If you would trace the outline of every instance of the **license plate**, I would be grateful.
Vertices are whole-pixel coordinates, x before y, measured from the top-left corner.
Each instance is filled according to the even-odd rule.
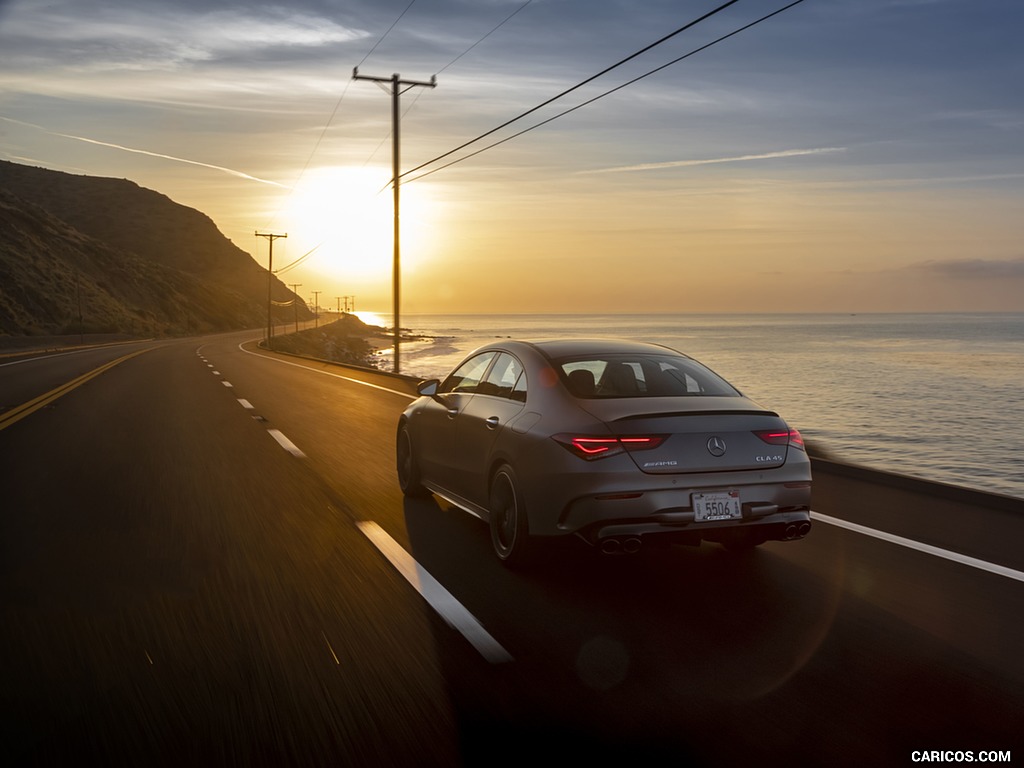
[[[711,493],[693,493],[692,500],[696,522],[701,522],[738,519],[742,517],[739,491],[733,490],[732,491]]]

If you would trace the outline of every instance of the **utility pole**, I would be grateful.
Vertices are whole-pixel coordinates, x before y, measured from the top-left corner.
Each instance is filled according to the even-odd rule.
[[[314,298],[314,310],[315,324],[315,328],[318,328],[319,307],[318,300],[318,296],[323,291],[312,291]]]
[[[78,323],[80,334],[80,345],[84,345],[84,329],[82,309],[80,286],[80,273],[76,272],[76,296],[78,312]]]
[[[436,88],[436,75],[432,76],[430,81],[422,81],[402,80],[397,72],[389,78],[360,75],[356,66],[353,71],[353,79],[374,81],[387,92],[384,83],[391,83],[390,92],[392,99],[392,158],[393,176],[392,180],[393,192],[393,318],[394,355],[393,372],[400,373],[400,169],[400,112],[399,107],[400,95],[414,87],[418,86]]]
[[[303,284],[289,284],[292,289],[293,295],[294,321],[296,334],[298,331],[298,304],[299,300],[296,289]]]
[[[275,239],[283,238],[287,238],[288,234],[278,235],[280,234],[261,233],[256,231],[255,236],[268,238],[269,242],[268,277],[267,308],[267,348],[271,348],[273,333],[273,329],[271,317],[272,299],[272,288],[273,272],[272,268],[273,254],[273,246]]]

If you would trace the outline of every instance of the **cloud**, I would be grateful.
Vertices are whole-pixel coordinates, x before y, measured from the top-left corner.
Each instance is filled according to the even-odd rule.
[[[963,279],[1019,279],[1024,278],[1024,256],[1011,259],[1000,260],[992,259],[959,259],[940,261],[929,261],[911,265],[908,269],[922,271],[950,278]]]
[[[241,178],[283,188],[290,189],[287,185],[253,176],[246,173],[225,167],[130,147],[83,137],[62,133],[50,131],[37,125],[0,116],[0,120],[30,127],[41,130],[50,135],[106,147],[128,152],[216,170]]]
[[[276,56],[286,60],[366,38],[370,33],[356,25],[337,21],[315,11],[303,12],[282,5],[253,8],[183,8],[175,4],[132,5],[128,7],[101,4],[87,13],[70,2],[54,2],[31,14],[21,14],[3,29],[5,54],[10,54],[7,64],[16,71],[60,73],[62,67],[72,72],[107,73],[126,69],[143,72],[172,71],[216,62],[244,60],[250,64]]]
[[[798,149],[785,150],[767,153],[695,160],[682,160],[614,167],[579,172],[583,174],[590,174],[655,170],[670,168],[698,166],[714,164],[795,157],[847,151],[844,147],[826,147],[824,148]]]

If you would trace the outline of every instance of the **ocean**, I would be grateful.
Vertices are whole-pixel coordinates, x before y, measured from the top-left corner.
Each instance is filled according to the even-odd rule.
[[[542,315],[403,315],[401,325],[424,340],[402,345],[401,372],[425,378],[442,376],[474,348],[497,338],[539,339],[585,337],[622,337],[667,345],[702,361],[748,396],[778,412],[810,442],[836,460],[1024,499],[1024,313],[978,313],[970,314]],[[361,314],[366,321],[389,325],[390,316]],[[389,350],[382,352],[382,368],[389,367]]]

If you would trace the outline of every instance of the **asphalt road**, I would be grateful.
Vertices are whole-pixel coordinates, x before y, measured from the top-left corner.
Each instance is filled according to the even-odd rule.
[[[489,765],[563,759],[706,765],[909,765],[918,751],[969,751],[1024,761],[1024,566],[1017,548],[1024,520],[1020,503],[816,464],[814,531],[801,543],[771,543],[742,558],[710,545],[626,558],[600,557],[570,546],[533,572],[509,572],[491,556],[484,524],[437,501],[403,500],[394,475],[394,426],[412,387],[402,379],[257,352],[246,333],[188,340],[125,345],[0,363],[0,735],[8,765]]]

